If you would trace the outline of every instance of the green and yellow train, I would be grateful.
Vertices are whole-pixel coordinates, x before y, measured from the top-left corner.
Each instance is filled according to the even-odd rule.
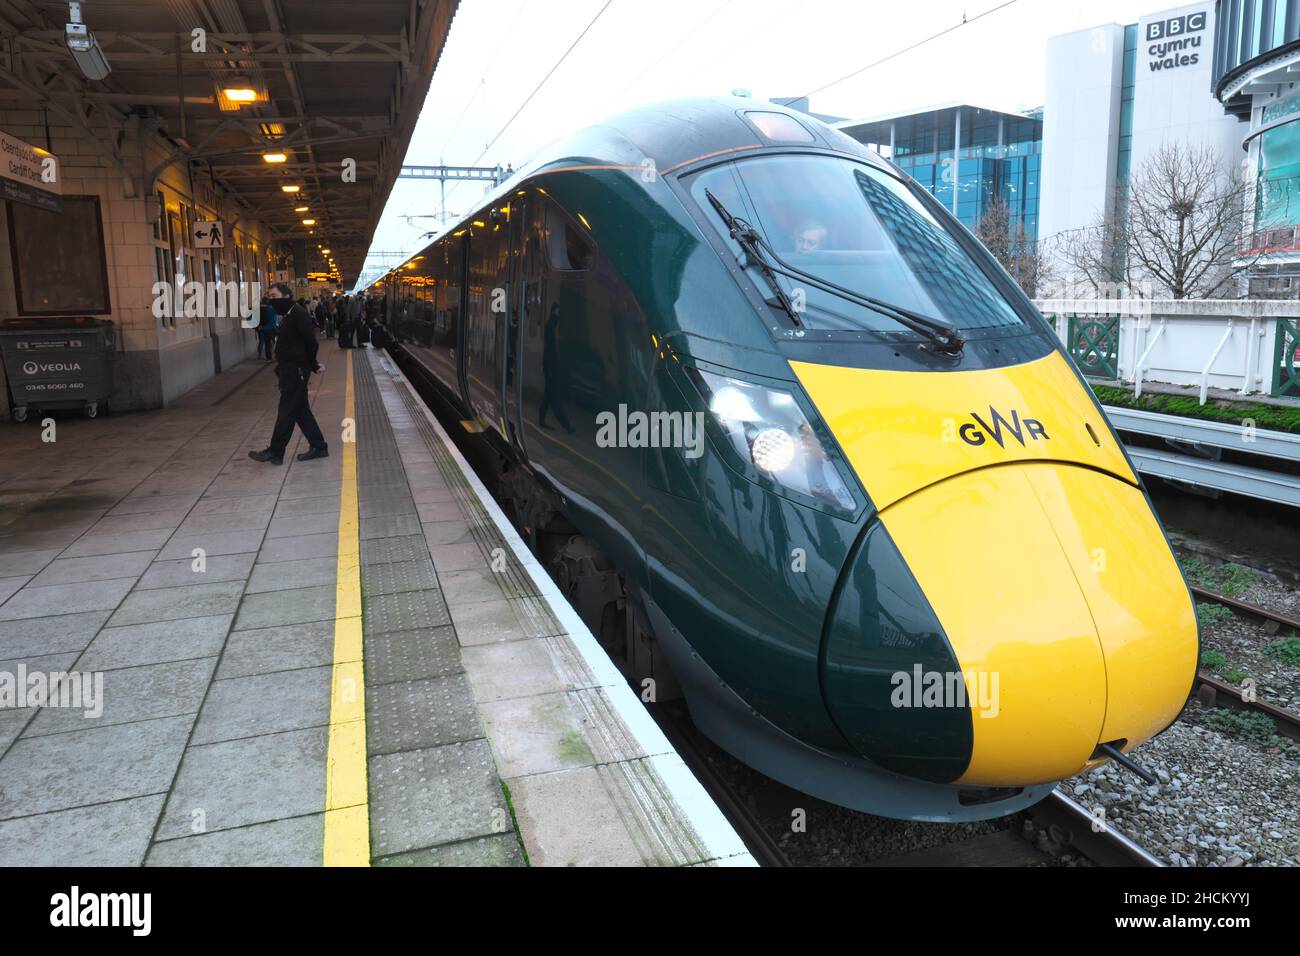
[[[492,452],[495,493],[597,635],[645,695],[684,694],[696,725],[737,758],[798,789],[865,812],[921,820],[977,819],[1011,813],[1043,797],[1057,781],[1148,740],[1177,718],[1193,682],[1199,648],[1192,599],[1133,466],[1053,330],[987,252],[940,204],[885,159],[809,116],[750,100],[690,99],[633,110],[555,145],[454,227],[374,286],[390,331]]]

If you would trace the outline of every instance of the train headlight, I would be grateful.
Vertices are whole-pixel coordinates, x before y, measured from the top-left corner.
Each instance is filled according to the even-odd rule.
[[[796,447],[794,439],[786,432],[778,428],[768,428],[756,434],[750,446],[753,463],[762,471],[771,474],[783,471],[792,465],[796,456]]]
[[[713,418],[742,466],[753,470],[762,483],[770,482],[790,491],[847,510],[855,510],[857,505],[839,470],[791,391],[744,381],[688,366],[684,369],[700,392]]]

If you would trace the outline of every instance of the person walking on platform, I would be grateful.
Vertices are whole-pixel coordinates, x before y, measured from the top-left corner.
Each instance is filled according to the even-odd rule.
[[[291,287],[286,283],[276,283],[271,288],[267,298],[280,319],[280,331],[275,349],[276,371],[280,393],[278,413],[270,444],[266,449],[247,453],[252,460],[280,465],[296,424],[310,445],[309,450],[298,455],[299,462],[328,457],[328,447],[310,407],[308,386],[311,373],[324,370],[317,360],[318,345],[312,320],[306,309],[293,301]]]
[[[326,304],[326,298],[323,296],[316,300],[313,311],[313,315],[317,327],[320,332],[328,338],[333,338],[329,333],[328,308]]]
[[[339,298],[337,304],[338,342],[340,348],[349,348],[353,347],[352,336],[353,329],[350,317],[350,305],[349,298],[345,295]]]
[[[364,298],[359,294],[354,294],[350,301],[350,319],[353,336],[352,344],[361,345],[368,340],[368,335],[362,340],[364,321]]]
[[[259,325],[257,329],[258,349],[257,358],[271,360],[274,352],[278,325],[278,317],[269,300],[262,303]]]

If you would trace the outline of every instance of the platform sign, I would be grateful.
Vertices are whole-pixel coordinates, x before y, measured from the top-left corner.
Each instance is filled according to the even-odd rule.
[[[61,169],[57,157],[45,150],[27,143],[0,131],[0,198],[54,212],[62,212],[61,189]]]
[[[194,221],[192,229],[195,249],[221,249],[225,248],[224,237],[224,224],[220,221]]]

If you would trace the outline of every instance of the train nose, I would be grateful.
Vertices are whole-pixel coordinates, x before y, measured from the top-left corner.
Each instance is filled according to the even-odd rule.
[[[840,589],[825,647],[824,692],[835,721],[861,754],[893,770],[923,779],[991,787],[1022,786],[1061,779],[1085,768],[1100,742],[1124,741],[1125,750],[1157,733],[1178,715],[1193,680],[1197,654],[1196,623],[1189,594],[1143,494],[1127,482],[1088,468],[1056,462],[1028,462],[984,468],[948,478],[889,505],[868,533]]]

